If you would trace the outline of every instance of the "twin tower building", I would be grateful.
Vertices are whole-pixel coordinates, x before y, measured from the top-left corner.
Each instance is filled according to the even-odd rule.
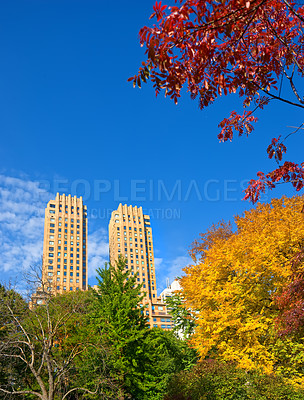
[[[88,223],[87,208],[83,203],[82,197],[61,195],[57,193],[55,200],[49,201],[45,211],[45,219],[43,253],[42,276],[47,291],[55,294],[88,289]],[[142,284],[144,297],[143,302],[146,306],[145,311],[149,319],[150,326],[156,326],[166,329],[172,329],[171,318],[167,313],[166,306],[157,295],[152,231],[149,216],[143,214],[142,207],[124,205],[120,204],[117,210],[113,211],[111,217],[109,225],[109,244],[110,264],[115,265],[120,255],[126,259],[126,269],[130,270],[132,275],[136,276],[138,284]]]

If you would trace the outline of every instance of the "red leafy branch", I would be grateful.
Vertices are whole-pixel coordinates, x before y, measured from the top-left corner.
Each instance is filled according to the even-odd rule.
[[[276,320],[276,326],[279,334],[283,336],[285,335],[303,333],[304,329],[304,256],[304,249],[303,248],[292,258],[292,268],[293,272],[290,281],[280,295],[276,296],[275,300],[279,310],[279,315]]]
[[[249,199],[253,204],[257,202],[261,194],[261,193],[265,193],[266,188],[273,189],[277,183],[290,182],[297,191],[301,190],[304,186],[304,163],[300,164],[296,164],[292,162],[286,161],[283,165],[271,172],[265,175],[263,172],[258,172],[257,175],[259,179],[255,180],[251,180],[248,187],[245,191],[246,194],[244,198],[245,200]]]
[[[269,99],[278,100],[297,107],[304,108],[304,96],[296,86],[296,75],[300,78],[304,77],[303,31],[304,6],[294,1],[279,0],[176,0],[172,8],[156,1],[151,18],[156,18],[156,24],[151,27],[144,26],[139,33],[141,45],[145,47],[146,61],[142,63],[137,75],[130,78],[134,86],[141,87],[141,82],[152,81],[157,96],[162,91],[176,103],[181,95],[182,88],[186,85],[192,99],[198,98],[200,109],[205,108],[216,100],[219,96],[237,93],[243,100],[243,113],[233,112],[219,124],[221,130],[218,136],[221,141],[231,140],[235,131],[239,135],[248,134],[253,131],[253,123],[258,119],[252,114],[258,109],[262,110],[268,103]],[[299,191],[302,168],[290,162],[255,181],[251,181],[251,185],[246,194],[246,198],[257,199],[266,186],[272,188],[281,180],[296,183]],[[267,150],[270,158],[274,157],[279,163],[287,149],[279,140],[275,139]],[[291,90],[287,97],[277,86],[277,82],[284,79],[290,86]]]

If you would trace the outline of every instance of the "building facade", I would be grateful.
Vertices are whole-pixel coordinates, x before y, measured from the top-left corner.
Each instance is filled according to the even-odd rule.
[[[171,317],[167,314],[166,307],[157,296],[155,269],[152,230],[149,216],[143,214],[142,207],[130,206],[119,204],[118,209],[112,212],[109,227],[109,243],[110,263],[115,266],[116,262],[121,254],[126,260],[126,269],[130,271],[131,275],[136,277],[137,283],[142,285],[144,297],[143,302],[145,306],[145,311],[149,319],[150,326],[161,327],[164,329],[171,329]]]
[[[87,290],[88,286],[87,259],[87,208],[83,203],[82,197],[79,198],[57,193],[55,200],[51,200],[47,205],[45,212],[44,241],[43,248],[42,277],[43,284],[48,292],[57,293],[64,293],[68,291]]]

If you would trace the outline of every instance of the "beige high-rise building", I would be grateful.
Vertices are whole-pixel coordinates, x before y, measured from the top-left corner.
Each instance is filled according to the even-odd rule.
[[[152,233],[150,222],[150,216],[143,214],[142,207],[130,206],[119,204],[118,209],[113,211],[109,225],[109,241],[110,263],[114,266],[120,255],[126,258],[126,269],[131,270],[131,275],[136,276],[138,284],[143,284],[143,293],[145,296],[142,303],[147,306],[145,311],[149,319],[150,326],[158,326],[167,329],[171,329],[171,318],[166,311],[166,307],[157,296],[154,255]]]
[[[138,284],[143,283],[143,287],[145,291],[147,299],[156,299],[157,295],[156,287],[155,272],[152,232],[150,224],[150,217],[143,214],[142,207],[134,207],[120,204],[117,210],[113,211],[109,225],[109,239],[110,263],[114,266],[120,254],[127,259],[126,268],[131,270],[131,275],[136,275]]]
[[[79,198],[57,193],[55,200],[49,201],[45,211],[44,241],[43,250],[42,277],[47,291],[55,293],[63,293],[68,291],[87,290],[88,285],[87,262],[87,208],[83,203],[82,197]]]

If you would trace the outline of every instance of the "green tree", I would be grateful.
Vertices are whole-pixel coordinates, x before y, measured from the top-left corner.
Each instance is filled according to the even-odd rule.
[[[120,258],[115,267],[107,263],[104,268],[97,270],[98,289],[95,293],[96,299],[96,316],[101,334],[106,338],[106,342],[110,349],[110,354],[108,360],[111,366],[112,376],[117,382],[121,388],[119,395],[121,399],[128,394],[133,394],[145,390],[145,386],[142,378],[142,344],[147,333],[148,329],[146,316],[144,314],[144,308],[139,306],[143,298],[141,291],[141,285],[136,285],[136,278],[130,275],[130,272],[125,269],[125,262],[123,258]]]
[[[185,306],[184,301],[182,297],[179,293],[175,293],[172,297],[167,297],[165,301],[170,314],[172,317],[172,322],[174,326],[173,331],[177,336],[181,336],[186,339],[193,334],[196,325],[195,322],[195,317],[193,312]]]
[[[96,399],[101,399],[103,385],[101,381],[108,381],[101,369],[85,380],[82,379],[82,362],[101,349],[101,343],[94,327],[87,324],[93,296],[90,292],[75,292],[56,296],[44,295],[44,304],[30,309],[16,296],[2,296],[1,301],[2,321],[1,332],[7,331],[7,334],[1,337],[0,348],[0,360],[7,360],[7,365],[11,365],[10,375],[5,376],[0,387],[0,393],[14,398],[21,397],[32,399],[37,398],[43,400],[49,400],[82,399],[85,394],[97,395]],[[21,379],[14,379],[21,367]],[[12,297],[16,297],[16,301],[12,303]]]
[[[144,380],[147,386],[146,391],[142,399],[145,400],[162,400],[165,393],[171,380],[173,375],[181,371],[189,369],[197,362],[197,356],[196,351],[190,348],[185,341],[176,337],[172,331],[166,331],[159,328],[153,328],[148,333],[143,344],[143,353],[145,356],[144,371]]]
[[[136,284],[136,277],[132,276],[126,268],[124,259],[120,258],[115,267],[109,264],[98,270],[98,289],[96,293],[96,316],[101,333],[106,339],[109,350],[108,360],[112,373],[112,378],[115,378],[120,388],[117,398],[130,398],[138,400],[162,400],[169,380],[173,374],[191,366],[195,361],[196,354],[189,348],[185,342],[176,338],[172,332],[162,330],[157,328],[149,329],[147,325],[148,321],[145,315],[145,309],[140,305],[143,298],[141,291],[143,286]]]
[[[8,289],[0,284],[0,349],[2,348],[4,343],[8,341],[10,337],[14,332],[15,326],[14,315],[18,316],[27,314],[28,307],[21,295],[11,288]],[[0,387],[8,386],[7,385],[9,381],[11,385],[22,385],[26,384],[26,378],[25,369],[21,361],[13,357],[2,356],[0,351]],[[7,352],[12,356],[13,355],[12,350]],[[8,312],[10,308],[11,312]],[[8,395],[7,398],[11,398]]]

